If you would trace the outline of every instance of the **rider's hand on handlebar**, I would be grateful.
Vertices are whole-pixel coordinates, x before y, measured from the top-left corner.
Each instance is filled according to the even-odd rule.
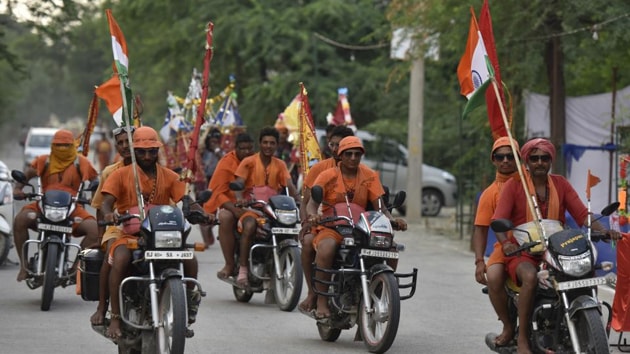
[[[397,219],[392,219],[391,222],[394,229],[399,231],[403,231],[407,230],[407,224],[405,220],[400,218],[395,218]]]
[[[508,241],[504,241],[503,243],[502,241],[502,250],[504,254],[505,255],[509,254],[517,250],[518,249],[518,245]]]
[[[307,221],[312,225],[318,225],[320,222],[322,217],[318,214],[312,214],[307,217]]]
[[[24,200],[25,198],[25,194],[22,189],[23,188],[14,187],[13,192],[13,196],[15,200]]]
[[[104,214],[103,219],[103,221],[108,222],[106,223],[116,224],[118,219],[116,214],[112,212],[113,213],[110,213]]]

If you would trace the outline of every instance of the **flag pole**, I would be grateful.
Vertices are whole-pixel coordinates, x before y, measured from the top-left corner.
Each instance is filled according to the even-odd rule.
[[[541,222],[542,217],[541,217],[535,196],[530,193],[525,177],[519,156],[519,152],[516,148],[513,139],[510,127],[502,100],[501,100],[497,82],[493,75],[491,79],[493,90],[498,100],[499,104],[498,104],[510,144],[511,149],[514,155],[515,160],[519,176],[524,190],[527,197],[527,202],[529,210],[535,218],[535,223],[542,237],[546,237],[545,232]]]

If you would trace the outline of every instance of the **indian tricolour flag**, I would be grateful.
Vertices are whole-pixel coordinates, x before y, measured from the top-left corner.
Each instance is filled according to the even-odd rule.
[[[112,43],[112,47],[116,70],[117,73],[125,75],[128,73],[128,66],[129,66],[127,46],[124,36],[121,30],[113,16],[110,9],[107,9],[106,12]]]
[[[123,119],[122,115],[123,109],[123,103],[121,95],[120,81],[118,76],[112,76],[109,80],[99,86],[95,90],[95,92],[98,97],[104,100],[109,111],[112,115],[115,122],[117,126],[121,126]]]
[[[457,73],[461,89],[461,94],[467,97],[469,101],[466,106],[463,115],[464,116],[473,109],[484,103],[485,97],[485,91],[493,74],[492,66],[490,63],[483,39],[479,30],[475,16],[474,11],[471,6],[471,18],[466,50],[459,63]]]
[[[106,13],[111,36],[114,61],[114,70],[118,77],[111,79],[100,87],[100,93],[96,93],[106,101],[109,110],[112,114],[117,125],[130,125],[133,108],[131,100],[132,96],[128,80],[128,70],[129,65],[127,45],[122,31],[114,18],[110,9],[106,9]],[[116,92],[110,88],[116,81],[119,85],[117,96],[116,98]],[[123,115],[124,110],[127,112],[127,121]]]

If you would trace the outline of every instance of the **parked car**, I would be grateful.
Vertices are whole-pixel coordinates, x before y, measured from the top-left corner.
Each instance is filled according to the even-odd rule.
[[[23,154],[24,166],[28,166],[35,157],[45,154],[50,154],[50,147],[54,135],[58,130],[57,128],[37,127],[31,127],[28,132],[24,144],[24,150]]]
[[[391,139],[383,139],[366,131],[359,130],[354,134],[361,139],[366,150],[362,163],[379,172],[382,184],[388,187],[392,193],[407,189],[407,169],[408,149],[403,145]],[[437,216],[443,207],[451,207],[456,205],[457,197],[457,184],[455,176],[448,172],[435,167],[423,164],[422,169],[422,214],[426,216]],[[324,129],[316,129],[316,133],[320,142],[320,146],[324,146],[325,133]],[[398,210],[405,215],[405,205]]]

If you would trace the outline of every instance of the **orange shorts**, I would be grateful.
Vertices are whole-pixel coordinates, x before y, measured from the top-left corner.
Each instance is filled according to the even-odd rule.
[[[114,256],[114,252],[117,247],[122,246],[126,247],[128,239],[129,240],[136,240],[139,238],[136,236],[130,235],[126,235],[121,233],[121,236],[114,241],[111,246],[110,249],[108,256],[108,264],[113,265]]]
[[[313,246],[316,251],[319,242],[324,239],[330,238],[334,239],[337,245],[340,245],[343,240],[343,236],[337,232],[330,228],[318,226],[312,231],[315,235],[313,239]]]
[[[81,205],[77,204],[75,209],[70,216],[72,218],[79,218],[83,220],[94,219],[96,218],[85,210]],[[38,206],[37,202],[33,202],[24,206],[22,210],[30,210],[38,213],[42,213],[41,212]],[[83,236],[81,235],[75,235],[76,229],[80,223],[73,223],[73,236]]]
[[[110,225],[106,229],[102,237],[101,245],[104,250],[106,247],[106,245],[109,240],[114,239],[114,240],[118,239],[124,235],[122,231],[119,227]]]
[[[260,216],[260,214],[255,212],[255,211],[250,210],[246,210],[242,216],[239,219],[237,223],[237,230],[240,234],[242,232],[243,228],[243,221],[248,217],[253,217],[254,219],[258,219]]]
[[[512,282],[516,284],[517,286],[521,286],[521,283],[518,279],[516,272],[518,266],[522,263],[526,262],[532,264],[536,269],[540,262],[540,256],[534,256],[526,252],[521,252],[520,255],[517,255],[509,257],[505,257],[506,268]],[[510,242],[518,245],[514,238],[509,238]]]
[[[493,251],[490,255],[486,264],[486,267],[490,267],[491,265],[498,264],[505,264],[505,256],[502,249],[502,244],[498,242],[495,242]]]

